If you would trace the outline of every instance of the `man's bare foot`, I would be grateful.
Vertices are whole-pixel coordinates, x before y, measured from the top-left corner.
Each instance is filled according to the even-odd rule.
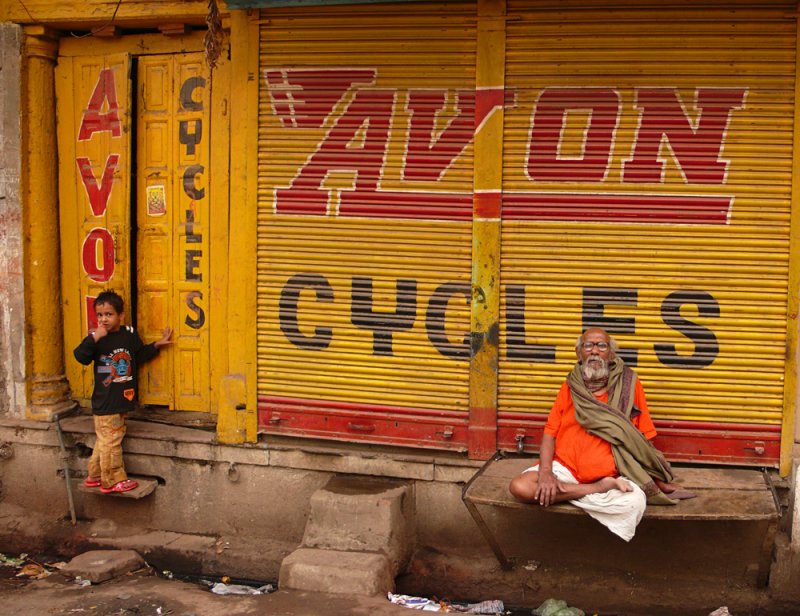
[[[666,494],[669,494],[680,488],[680,487],[674,484],[665,482],[658,479],[654,479],[655,484],[660,490]]]
[[[674,500],[682,500],[695,498],[696,494],[690,491],[684,489],[680,486],[675,484],[664,482],[654,478],[655,485],[665,494],[670,498]]]
[[[598,493],[604,493],[614,489],[620,490],[622,492],[629,492],[633,491],[633,487],[625,480],[621,477],[605,477],[597,482],[599,488]]]

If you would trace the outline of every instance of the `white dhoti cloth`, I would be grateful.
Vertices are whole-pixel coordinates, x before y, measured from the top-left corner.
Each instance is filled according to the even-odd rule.
[[[613,489],[607,492],[591,494],[569,502],[584,510],[592,517],[608,528],[612,532],[624,540],[629,541],[633,538],[636,528],[644,513],[646,506],[646,496],[640,487],[625,477],[620,477],[634,488],[631,492],[623,492],[617,489]],[[566,467],[557,461],[553,461],[553,472],[557,480],[564,483],[579,484],[577,480]],[[539,464],[527,469],[522,472],[538,471]]]

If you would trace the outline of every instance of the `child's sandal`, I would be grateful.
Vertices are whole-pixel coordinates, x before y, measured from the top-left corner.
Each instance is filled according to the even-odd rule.
[[[83,482],[85,487],[91,488],[100,487],[102,484],[100,477],[88,477]]]
[[[110,488],[101,487],[100,491],[105,494],[126,492],[135,489],[139,484],[135,480],[127,479],[117,483]]]

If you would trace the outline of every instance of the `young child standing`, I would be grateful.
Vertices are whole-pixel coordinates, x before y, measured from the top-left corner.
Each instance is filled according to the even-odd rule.
[[[126,431],[126,415],[134,408],[138,390],[137,378],[139,366],[157,355],[161,347],[171,344],[172,328],[166,328],[161,339],[145,346],[132,327],[121,325],[124,318],[124,301],[118,294],[112,291],[104,291],[98,295],[93,304],[97,318],[97,328],[91,331],[74,351],[75,358],[84,366],[94,362],[94,388],[92,398],[92,406],[96,436],[96,443],[88,465],[88,476],[84,483],[88,487],[99,487],[102,493],[126,492],[139,486],[136,481],[128,479],[122,459],[122,441]]]

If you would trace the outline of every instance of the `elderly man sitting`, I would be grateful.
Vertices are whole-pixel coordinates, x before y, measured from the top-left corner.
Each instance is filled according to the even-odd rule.
[[[647,405],[643,388],[636,374],[617,356],[616,342],[601,328],[591,328],[582,334],[576,345],[577,363],[560,389],[548,418],[541,444],[539,464],[528,469],[511,481],[509,488],[512,495],[520,501],[544,506],[570,500],[627,542],[632,538],[647,504],[674,504],[679,498],[691,498],[695,495],[670,483],[673,478],[669,464],[651,442],[656,433]]]

